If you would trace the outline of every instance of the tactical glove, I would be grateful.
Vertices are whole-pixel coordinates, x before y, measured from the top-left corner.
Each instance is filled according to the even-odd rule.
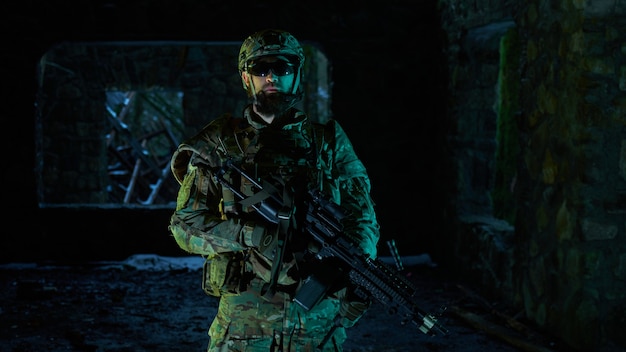
[[[339,313],[342,318],[341,325],[347,328],[354,326],[364,313],[371,305],[371,300],[364,300],[356,296],[353,292],[353,287],[350,285],[347,286],[344,294],[340,296],[340,308]]]

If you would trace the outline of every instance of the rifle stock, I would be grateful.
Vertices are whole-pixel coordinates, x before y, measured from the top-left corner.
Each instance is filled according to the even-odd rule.
[[[438,322],[437,316],[425,312],[413,302],[413,297],[417,290],[410,281],[378,258],[373,259],[366,255],[350,237],[343,234],[342,220],[348,215],[342,207],[326,198],[317,190],[308,190],[308,207],[304,222],[303,228],[318,245],[319,251],[308,253],[305,257],[313,269],[308,277],[304,279],[293,300],[307,310],[313,308],[321,299],[335,291],[340,278],[348,278],[354,287],[354,291],[360,299],[367,300],[373,299],[387,306],[389,314],[400,314],[403,318],[403,323],[409,321],[417,326],[419,331],[428,335],[446,335],[449,331]],[[269,197],[252,207],[269,222],[282,205],[277,197]],[[263,190],[262,186],[229,160],[225,163],[225,167],[238,173],[252,182],[259,192]],[[227,171],[223,168],[217,175],[217,180],[232,190],[235,195],[242,200],[248,198],[237,190],[222,176]],[[441,308],[438,316],[446,309]]]

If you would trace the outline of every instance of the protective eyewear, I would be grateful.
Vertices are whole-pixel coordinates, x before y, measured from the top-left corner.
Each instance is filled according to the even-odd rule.
[[[294,65],[288,62],[281,60],[272,62],[268,62],[264,61],[253,63],[248,67],[248,72],[253,75],[263,77],[267,76],[271,72],[276,76],[286,76],[294,73],[296,69]]]

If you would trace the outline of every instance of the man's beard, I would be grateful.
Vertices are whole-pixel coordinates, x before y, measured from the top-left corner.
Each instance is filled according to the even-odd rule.
[[[278,93],[266,94],[263,92],[259,92],[256,96],[256,100],[255,104],[257,112],[266,115],[270,115],[279,116],[286,112],[293,104],[294,100],[293,97],[287,94],[276,92]]]

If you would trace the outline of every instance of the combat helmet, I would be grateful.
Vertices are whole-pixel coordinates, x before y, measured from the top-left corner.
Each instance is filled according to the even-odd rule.
[[[244,40],[241,46],[238,58],[238,67],[240,74],[248,69],[249,64],[260,57],[269,56],[284,56],[297,67],[294,79],[294,83],[291,90],[291,94],[296,95],[302,95],[299,91],[300,81],[305,58],[304,52],[300,44],[296,38],[287,31],[276,29],[264,29],[253,34]],[[242,78],[244,89],[247,89],[245,83]]]

